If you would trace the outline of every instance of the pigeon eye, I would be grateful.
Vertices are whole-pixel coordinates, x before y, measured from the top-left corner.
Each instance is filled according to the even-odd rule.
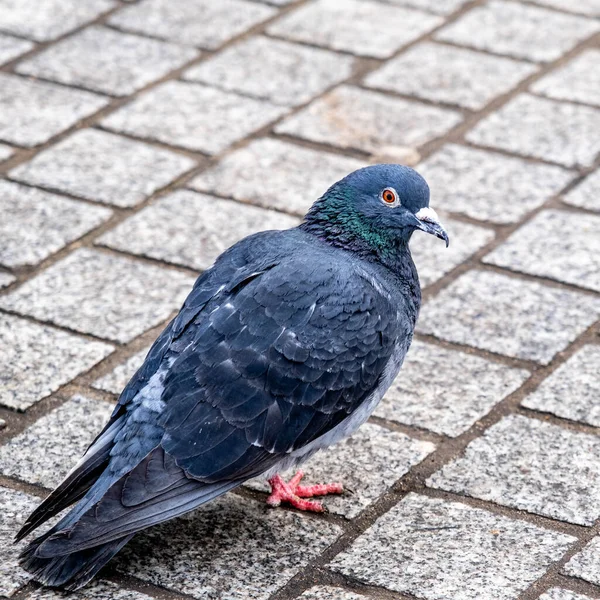
[[[391,188],[385,188],[381,193],[381,200],[386,204],[390,206],[397,206],[400,202],[399,197],[395,189]]]

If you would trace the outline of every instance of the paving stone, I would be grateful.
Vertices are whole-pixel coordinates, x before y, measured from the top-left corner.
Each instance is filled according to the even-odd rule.
[[[0,272],[0,289],[9,285],[15,281],[16,279],[14,276],[9,273],[4,272]]]
[[[14,150],[10,147],[3,144],[0,144],[0,162],[2,162],[7,160],[14,154]]]
[[[196,84],[186,83],[178,81],[169,81],[144,94],[129,104],[104,119],[101,124],[110,129],[139,137],[161,141],[173,145],[214,155],[228,146],[279,117],[285,112],[284,108],[276,106],[265,101],[260,101]]]
[[[558,102],[528,95],[523,93],[508,104],[479,123],[465,136],[468,141],[478,144],[502,149],[514,153],[559,163],[568,166],[591,166],[600,150],[600,137],[594,134],[600,127],[600,110],[585,106]],[[515,130],[519,130],[519,135],[514,135]]]
[[[84,589],[78,592],[64,592],[47,588],[40,588],[25,597],[25,600],[152,600],[152,598],[142,593],[121,588],[112,582],[93,580],[91,583],[86,585]]]
[[[436,39],[491,52],[539,62],[556,60],[571,49],[578,43],[600,30],[600,23],[577,16],[560,13],[535,6],[495,0],[471,10],[458,20],[444,28],[435,35]],[[550,38],[553,43],[547,43]]]
[[[54,84],[38,81],[33,81],[5,73],[0,73],[0,104],[3,108],[0,112],[0,139],[20,146],[31,147],[46,142],[52,137],[76,124],[80,120],[93,114],[108,103],[108,99],[88,92],[72,89],[67,89]]]
[[[8,315],[0,315],[0,360],[2,367],[0,378],[0,404],[13,409],[23,411],[95,365],[112,352],[113,347],[104,343],[84,339],[78,336]]]
[[[529,376],[528,370],[516,369],[469,354],[443,348],[418,341],[413,342],[400,373],[373,414],[379,417],[430,430],[436,433],[454,437],[460,435],[486,414],[498,403],[521,386]]]
[[[460,122],[462,117],[454,111],[425,105],[349,86],[341,86],[320,99],[315,101],[298,113],[286,119],[275,128],[276,132],[296,136],[313,141],[346,148],[352,148],[378,154],[385,146],[419,146],[444,134]]]
[[[583,550],[573,556],[563,569],[565,573],[585,580],[600,586],[600,536],[596,536],[590,543],[583,548]]]
[[[535,0],[536,4],[546,5],[552,8],[555,8],[569,12],[580,13],[580,14],[599,17],[600,15],[600,0],[579,0],[576,2],[572,2],[572,0]]]
[[[491,230],[442,217],[442,220],[452,242],[447,249],[444,243],[436,237],[418,232],[413,235],[410,242],[410,247],[418,272],[421,286],[426,287],[439,279],[471,256],[494,238],[494,232]]]
[[[35,46],[32,42],[4,34],[0,33],[0,65],[10,61],[22,54],[31,50]],[[0,21],[2,18],[0,15]]]
[[[435,28],[443,21],[440,17],[405,8],[364,0],[345,0],[342,4],[337,0],[318,0],[289,13],[269,26],[267,30],[269,34],[365,56],[380,58],[388,58],[400,48]]]
[[[411,468],[435,450],[434,444],[414,439],[404,434],[391,431],[374,424],[366,423],[351,437],[346,439],[327,451],[317,453],[302,466],[306,474],[304,480],[305,484],[339,482],[354,493],[328,497],[323,501],[329,512],[342,515],[349,519],[354,518],[391,488],[395,482],[408,472]],[[270,487],[262,480],[254,480],[247,487],[269,492]],[[287,481],[295,473],[291,471],[285,475]]]
[[[448,15],[454,12],[463,6],[469,0],[445,0],[441,2],[438,0],[382,0],[387,3],[395,5],[407,6],[442,15]]]
[[[548,412],[564,418],[589,424],[600,428],[600,380],[598,376],[600,369],[600,346],[594,345],[585,345],[568,360],[543,381],[537,389],[523,400],[522,405],[528,408]]]
[[[600,211],[600,168],[588,176],[580,183],[563,197],[563,201],[568,204],[590,210]]]
[[[518,62],[511,59],[492,56],[470,50],[426,42],[412,48],[386,63],[366,78],[365,82],[368,86],[428,100],[453,104],[478,111],[494,98],[508,92],[524,79],[537,71],[537,67],[529,63]]]
[[[265,504],[230,494],[211,502],[193,513],[137,535],[122,551],[116,561],[118,569],[145,581],[197,598],[227,598],[265,600],[284,585],[303,567],[337,539],[342,532],[340,528],[323,520],[308,518],[292,511],[268,509]],[[163,544],[166,538],[170,544]]]
[[[159,259],[201,270],[209,268],[217,257],[234,243],[252,233],[268,229],[286,229],[300,224],[298,219],[281,213],[217,198],[186,190],[179,190],[160,199],[99,238],[99,243],[124,251]]]
[[[115,31],[102,26],[93,26],[52,46],[43,52],[30,59],[20,63],[16,70],[20,73],[51,80],[68,85],[74,85],[103,93],[119,96],[131,94],[183,65],[199,54],[193,49],[143,37]]]
[[[80,248],[47,269],[12,292],[0,298],[1,307],[83,332],[124,343],[165,320],[174,309],[178,308],[193,285],[193,278],[178,272],[85,248]]]
[[[36,264],[106,221],[112,216],[112,211],[103,207],[92,206],[53,194],[7,181],[0,180],[0,212],[4,217],[0,222],[0,263],[12,267]]]
[[[530,211],[541,205],[561,190],[576,174],[555,166],[534,163],[518,158],[453,144],[448,144],[417,167],[429,183],[436,208],[464,214],[475,219],[503,224],[518,222]]]
[[[600,87],[600,73],[596,66],[600,63],[600,50],[591,49],[582,53],[564,66],[551,72],[533,85],[530,89],[535,93],[559,100],[564,100],[578,102],[600,106],[600,95],[598,91]]]
[[[546,210],[541,212],[516,231],[502,244],[484,258],[485,262],[537,276],[544,276],[584,288],[600,291],[600,216],[587,215],[559,210]]]
[[[487,271],[473,270],[461,276],[422,307],[417,328],[420,332],[434,335],[439,338],[522,359],[548,364],[556,353],[561,351],[597,319],[600,312],[600,301],[594,297],[567,290],[552,287],[535,282],[526,281]]]
[[[135,5],[123,9],[110,17],[109,23],[123,29],[176,42],[213,50],[232,38],[276,14],[276,9],[261,4],[236,0],[220,0],[216,3],[211,0],[189,0],[177,6],[177,10],[173,10],[173,3],[169,0],[146,0]]]
[[[151,346],[148,346],[128,358],[125,362],[118,365],[114,370],[99,378],[92,383],[92,387],[106,391],[118,395],[123,389],[138,369],[143,363],[145,358]]]
[[[195,189],[252,203],[268,208],[272,208],[302,216],[306,213],[314,201],[320,197],[332,184],[356,169],[366,166],[363,162],[355,159],[314,150],[275,139],[265,138],[253,141],[248,145],[227,155],[216,165],[201,173],[188,184]]]
[[[573,592],[569,590],[554,587],[549,590],[541,596],[540,595],[539,600],[593,600],[592,598],[579,594]]]
[[[189,80],[202,82],[224,89],[271,101],[276,104],[293,106],[301,104],[320,94],[331,86],[349,77],[355,60],[350,57],[323,50],[290,43],[286,41],[257,36],[246,40],[221,52],[212,58],[186,71],[184,77]]]
[[[195,166],[195,162],[190,158],[140,142],[134,141],[114,134],[92,129],[86,129],[77,132],[55,145],[35,156],[32,160],[17,167],[10,172],[10,177],[38,186],[54,189],[92,200],[124,207],[132,207],[145,200],[152,194]]]
[[[0,30],[39,41],[47,41],[63,35],[108,11],[118,4],[112,0],[87,0],[83,2],[76,0],[46,0],[42,3],[36,0],[0,0]]]
[[[10,476],[32,484],[36,484],[49,488],[55,488],[77,463],[95,437],[102,429],[108,420],[114,407],[107,402],[93,400],[80,396],[74,396],[73,398],[41,418],[23,432],[0,447],[0,473],[6,476]]]
[[[600,437],[565,429],[556,425],[517,415],[509,415],[486,431],[483,436],[470,443],[461,457],[444,466],[426,481],[428,486],[464,494],[499,504],[581,525],[592,525],[600,515],[600,466],[597,459],[600,449]]]
[[[545,573],[550,564],[560,558],[576,538],[455,502],[420,496],[411,493],[378,520],[364,533],[355,540],[349,549],[337,556],[331,563],[332,568],[364,583],[381,586],[393,591],[407,592],[426,599],[478,600],[484,597],[499,600],[513,600],[532,583]]]
[[[364,600],[365,596],[356,594],[352,592],[346,591],[340,588],[329,586],[314,586],[299,596],[299,600]]]

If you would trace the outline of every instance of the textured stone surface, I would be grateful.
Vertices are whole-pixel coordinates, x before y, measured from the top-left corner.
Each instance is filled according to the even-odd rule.
[[[6,161],[8,159],[14,154],[14,150],[10,147],[3,144],[0,144],[0,162]]]
[[[126,342],[166,319],[174,308],[178,308],[193,284],[193,278],[178,272],[85,248],[80,248],[24,284],[16,290],[0,298],[0,306],[80,331],[121,342]]]
[[[600,127],[600,109],[554,101],[523,94],[511,101],[498,111],[488,116],[471,130],[466,137],[468,141],[522,155],[559,163],[568,166],[590,166],[600,150],[600,139],[595,133]],[[520,135],[513,135],[518,130]]]
[[[268,27],[268,32],[274,35],[360,55],[386,59],[399,49],[439,25],[442,21],[439,17],[406,8],[389,6],[385,4],[378,5],[368,0],[345,0],[342,4],[336,0],[318,0],[288,14]]]
[[[442,221],[452,241],[447,249],[443,241],[433,236],[416,231],[410,242],[410,246],[414,261],[417,267],[420,281],[422,287],[430,285],[459,265],[494,238],[494,234],[491,230],[449,219],[442,217]]]
[[[71,127],[81,119],[91,115],[107,104],[109,99],[88,92],[61,87],[54,84],[31,80],[1,72],[0,77],[0,104],[3,108],[0,112],[0,139],[16,145],[28,147],[37,145],[45,142],[55,135]]]
[[[509,277],[501,274],[475,270],[468,272],[460,277],[422,307],[417,329],[452,342],[465,344],[513,357],[538,361],[543,364],[548,364],[554,355],[563,349],[598,318],[600,311],[600,301],[596,298],[570,291]]]
[[[67,198],[10,182],[0,180],[0,214],[4,215],[0,222],[0,263],[12,267],[37,264],[72,241],[89,232],[110,218],[113,212],[106,208],[87,205]]]
[[[143,138],[147,138],[210,154],[218,153],[234,142],[269,123],[284,113],[284,109],[264,101],[260,101],[196,84],[174,81],[170,81],[148,92],[106,118],[101,123],[108,128]]]
[[[600,216],[587,215],[559,210],[546,210],[541,212],[511,235],[507,240],[484,258],[486,262],[529,274],[547,277],[600,292]]]
[[[569,359],[540,384],[537,389],[523,400],[522,405],[528,408],[552,413],[558,416],[575,421],[583,422],[600,428],[600,379],[597,375],[600,371],[600,345],[586,345],[581,348]]]
[[[352,543],[350,548],[336,557],[331,564],[332,568],[360,581],[395,591],[411,593],[425,599],[480,600],[484,589],[487,597],[497,600],[512,600],[543,574],[550,564],[561,556],[576,539],[570,536],[539,528],[523,521],[514,520],[463,504],[409,494]]]
[[[0,272],[0,289],[7,286],[13,282],[14,282],[16,278],[12,275],[8,273],[4,272]]]
[[[211,266],[217,256],[238,240],[252,233],[267,229],[286,229],[299,224],[298,219],[281,213],[214,197],[186,190],[181,190],[160,199],[99,238],[99,243],[132,253],[147,256],[198,269],[205,269]]]
[[[530,376],[526,370],[512,368],[467,353],[451,350],[414,340],[401,371],[375,412],[376,416],[423,428],[452,437],[460,435],[491,410],[495,405],[517,389]]]
[[[117,395],[119,395],[131,378],[142,364],[150,348],[146,347],[128,358],[125,362],[118,365],[110,372],[94,381],[92,385],[94,388],[103,390]]]
[[[366,165],[362,162],[352,158],[322,152],[274,139],[265,138],[254,141],[248,145],[227,155],[216,165],[199,174],[189,185],[198,190],[247,201],[263,206],[303,216],[314,202],[318,198],[335,182],[351,172]]]
[[[201,599],[212,597],[266,600],[312,559],[318,555],[340,535],[341,529],[322,520],[311,519],[289,511],[268,509],[265,504],[229,494],[176,521],[150,529],[147,533],[140,534],[125,547],[117,561],[117,568],[143,580]],[[168,546],[162,542],[166,539],[170,540]]]
[[[414,47],[388,62],[365,79],[366,84],[373,87],[438,102],[454,104],[473,110],[479,110],[494,98],[507,92],[537,70],[536,66],[501,57],[491,56],[470,50],[425,42]]]
[[[354,62],[353,58],[323,50],[259,36],[249,39],[229,48],[185,72],[184,77],[190,80],[202,82],[224,89],[259,98],[265,99],[277,104],[294,106],[304,103],[323,92],[328,88],[350,76]]]
[[[437,209],[443,209],[464,214],[472,218],[502,224],[517,222],[530,211],[536,208],[561,190],[576,175],[559,167],[534,163],[515,157],[509,157],[486,151],[448,143],[443,148],[419,165],[417,169],[429,182],[432,198]]]
[[[112,346],[99,342],[86,340],[78,336],[8,315],[0,315],[0,404],[13,409],[24,410],[56,390],[93,366],[112,352]]]
[[[11,177],[34,185],[54,189],[95,201],[107,203],[122,207],[130,207],[136,205],[195,165],[194,161],[182,155],[109,133],[92,129],[87,129],[75,133],[60,143],[40,153],[30,161],[19,166],[10,172]]]
[[[108,20],[110,24],[124,29],[151,36],[208,49],[215,49],[225,42],[275,14],[275,9],[262,4],[237,0],[220,0],[216,2],[209,0],[188,0],[177,5],[177,10],[173,10],[172,0],[145,0],[145,1],[119,11]]]
[[[340,482],[353,493],[329,496],[323,501],[329,512],[342,515],[349,519],[353,518],[383,494],[414,465],[420,462],[436,448],[432,443],[414,439],[404,434],[387,430],[377,425],[366,423],[353,436],[341,442],[332,448],[318,453],[301,466],[307,475],[303,480],[306,484]],[[270,488],[263,480],[255,480],[248,486],[268,492]],[[286,474],[286,480],[293,476],[294,470]]]
[[[151,597],[139,592],[124,589],[111,582],[94,580],[94,581],[78,592],[63,592],[47,588],[40,588],[27,595],[24,600],[152,600]]]
[[[483,436],[470,443],[463,455],[445,466],[428,479],[427,485],[463,494],[534,513],[582,525],[592,525],[600,515],[600,465],[597,459],[600,449],[600,437],[573,431],[551,424],[517,415],[509,415],[486,431]]]
[[[563,201],[571,205],[595,211],[600,211],[600,168],[589,175],[580,183],[563,197]]]
[[[276,127],[276,132],[296,136],[317,142],[325,143],[344,148],[353,148],[378,154],[385,146],[419,146],[445,133],[461,121],[461,116],[454,111],[420,104],[349,86],[342,86],[311,104],[300,112],[286,119]]]
[[[75,396],[70,400],[41,418],[23,432],[0,447],[0,473],[4,475],[14,477],[32,484],[38,484],[47,488],[55,488],[79,460],[95,437],[102,429],[112,413],[113,406],[106,402],[93,400],[80,396]]]
[[[600,536],[596,536],[590,543],[583,548],[583,550],[573,556],[563,569],[565,573],[585,580],[600,586]]]
[[[112,0],[87,0],[83,2],[76,0],[45,0],[41,2],[34,0],[0,0],[0,30],[11,32],[17,35],[40,41],[47,41],[60,36],[94,19],[118,4]]]
[[[531,89],[533,92],[556,99],[580,102],[600,106],[600,95],[598,91],[600,87],[600,73],[597,66],[600,62],[600,50],[590,49],[581,54],[561,68],[553,71],[534,84]]]
[[[535,0],[536,3],[571,12],[579,13],[585,15],[600,17],[600,0],[579,0],[576,2],[572,2],[572,0]]]
[[[439,31],[435,37],[441,40],[509,56],[537,61],[553,61],[571,49],[578,43],[600,30],[600,24],[592,20],[565,14],[530,5],[494,0],[483,6],[477,7],[468,12],[457,21]],[[547,43],[550,38],[553,43]]]
[[[448,15],[462,7],[469,0],[445,0],[441,2],[438,0],[385,0],[387,3],[402,6],[407,6],[442,15]]]
[[[539,597],[539,600],[593,600],[589,596],[585,596],[568,590],[555,587],[550,589]]]
[[[197,52],[193,49],[143,37],[115,31],[102,26],[94,26],[62,41],[34,57],[19,64],[17,71],[23,74],[48,79],[69,85],[74,85],[103,93],[120,96],[130,94],[179,67],[197,56]]]
[[[329,586],[315,586],[306,591],[298,597],[301,600],[364,600],[365,596],[344,590],[340,588]]]
[[[30,50],[35,46],[32,42],[4,34],[0,33],[0,65],[8,62]],[[0,15],[0,21],[2,18]]]

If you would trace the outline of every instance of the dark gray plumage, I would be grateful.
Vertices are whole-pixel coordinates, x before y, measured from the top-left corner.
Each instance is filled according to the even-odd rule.
[[[76,506],[54,527],[30,544],[21,556],[22,563],[41,583],[75,589],[85,584],[139,530],[185,513],[254,477],[287,468],[354,431],[367,418],[397,374],[412,339],[420,304],[420,287],[407,244],[413,231],[420,229],[448,240],[430,208],[428,185],[414,170],[396,165],[379,165],[356,171],[330,188],[313,206],[298,229],[264,232],[248,237],[229,249],[199,278],[181,310],[154,343],[144,363],[122,393],[109,423],[65,481],[35,510],[17,536],[19,540],[49,518],[78,500]]]

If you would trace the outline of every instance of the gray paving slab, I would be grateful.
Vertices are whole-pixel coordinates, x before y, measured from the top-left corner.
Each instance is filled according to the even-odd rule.
[[[563,569],[563,573],[583,579],[593,584],[600,585],[600,536],[597,536],[579,552],[572,557]]]
[[[341,588],[330,586],[314,586],[297,597],[302,600],[364,600],[365,596],[344,590]]]
[[[286,229],[300,224],[298,219],[282,213],[201,194],[188,190],[178,190],[158,200],[99,238],[98,243],[130,253],[142,255],[201,270],[209,268],[220,254],[235,242],[252,233],[267,229]]]
[[[583,166],[591,166],[600,150],[600,139],[595,133],[600,127],[600,109],[568,103],[522,94],[513,99],[506,105],[477,124],[466,136],[467,140],[476,144],[504,150],[513,153],[561,164],[568,167]],[[519,135],[514,135],[515,130],[519,130]]]
[[[199,174],[188,185],[197,190],[228,197],[302,216],[306,213],[314,201],[320,197],[332,184],[356,169],[366,166],[366,163],[352,158],[319,151],[276,139],[264,138],[253,141],[249,144],[225,156],[214,166]]]
[[[275,8],[262,4],[237,0],[220,0],[216,3],[210,0],[188,0],[178,5],[177,10],[173,10],[173,6],[171,0],[146,0],[130,7],[126,7],[112,16],[108,22],[116,27],[142,34],[202,48],[214,50],[227,41],[276,14]],[[205,26],[210,22],[210,27]]]
[[[541,383],[537,389],[523,400],[522,405],[528,408],[551,413],[563,418],[585,423],[600,428],[600,379],[598,375],[600,371],[600,345],[585,345]]]
[[[12,156],[14,155],[14,149],[9,146],[2,144],[0,144],[0,162],[6,161],[7,160]]]
[[[95,580],[79,592],[64,592],[47,588],[40,588],[25,596],[23,600],[152,600],[152,597],[142,593],[122,588],[111,582],[99,580]]]
[[[447,210],[463,214],[475,219],[502,224],[518,222],[530,211],[540,206],[561,190],[577,175],[560,167],[535,163],[519,158],[453,144],[446,144],[437,152],[417,166],[417,170],[426,178],[430,186],[432,199],[437,209]]]
[[[293,106],[305,103],[351,75],[354,63],[353,58],[325,50],[256,35],[226,49],[213,57],[186,71],[183,76],[188,80],[201,82],[223,89],[271,101],[275,104]]]
[[[408,425],[427,429],[439,434],[455,437],[461,434],[489,412],[494,406],[521,386],[529,376],[529,372],[523,369],[516,369],[469,354],[418,341],[413,341],[401,371],[377,408],[374,415]]]
[[[531,90],[535,93],[559,100],[571,101],[600,106],[600,95],[598,91],[600,87],[600,70],[596,67],[600,62],[600,50],[590,49],[583,52],[564,66],[551,72],[531,86]]]
[[[303,484],[340,482],[353,493],[349,494],[327,496],[323,502],[329,512],[342,515],[348,519],[354,518],[391,488],[394,484],[414,466],[422,461],[435,450],[435,446],[430,442],[414,439],[402,433],[391,431],[371,423],[366,423],[351,437],[346,439],[330,449],[318,453],[301,466],[306,475]],[[248,487],[268,492],[270,488],[265,481],[258,479],[250,483]],[[285,475],[286,481],[295,473],[290,471]]]
[[[426,481],[427,485],[572,523],[590,526],[600,517],[600,466],[597,459],[600,448],[600,436],[568,430],[553,424],[517,415],[511,415],[504,418],[485,432],[483,436],[471,442],[461,457],[444,466]]]
[[[600,211],[600,169],[597,170],[588,175],[585,179],[566,194],[562,198],[565,203],[590,210]]]
[[[76,124],[80,120],[91,115],[108,104],[107,98],[81,90],[69,89],[50,83],[30,80],[6,73],[0,73],[0,104],[2,108],[0,115],[0,139],[18,146],[31,147],[41,144]]]
[[[20,36],[42,42],[51,40],[63,35],[95,19],[102,14],[119,5],[112,0],[87,0],[83,2],[76,0],[46,0],[42,3],[36,0],[0,0],[0,30]]]
[[[110,344],[88,340],[75,335],[9,315],[0,314],[0,362],[2,366],[0,378],[0,405],[22,411],[54,392],[60,387],[91,368],[111,353],[113,348]]]
[[[86,129],[76,132],[57,144],[38,154],[31,160],[18,166],[9,173],[9,177],[34,185],[57,190],[84,198],[125,208],[134,206],[145,200],[152,194],[195,166],[196,162],[186,156],[107,132],[91,129]]]
[[[579,335],[597,320],[600,313],[600,301],[595,297],[530,281],[526,281],[493,272],[471,270],[458,278],[422,307],[417,330],[448,341],[471,346],[512,357],[548,364],[557,353],[563,350]]]
[[[51,46],[44,51],[31,58],[20,63],[15,70],[22,74],[46,79],[69,85],[73,85],[106,94],[118,96],[129,95],[178,68],[199,55],[194,49],[144,37],[116,31],[102,26],[92,26]]]
[[[600,0],[578,0],[577,2],[573,2],[570,0],[535,0],[536,4],[545,5],[549,7],[590,16],[600,17]]]
[[[382,0],[389,4],[410,7],[441,15],[448,15],[454,12],[466,4],[468,0],[445,0],[441,2],[438,0]]]
[[[276,21],[267,28],[268,33],[276,36],[364,56],[379,58],[388,58],[403,46],[411,42],[440,25],[442,21],[440,17],[407,8],[363,0],[346,0],[342,4],[336,0],[317,0],[291,12]]]
[[[54,194],[0,179],[0,213],[5,217],[0,220],[0,263],[9,267],[19,267],[27,265],[35,265],[62,248],[107,221],[112,215],[112,210],[98,206],[92,206]]]
[[[12,274],[5,272],[0,272],[0,289],[9,285],[15,281],[17,279]]]
[[[30,41],[19,38],[6,34],[0,33],[0,65],[8,62],[29,51],[35,47],[35,44]]]
[[[55,488],[77,463],[95,437],[99,434],[111,415],[113,407],[110,403],[91,399],[77,395],[38,420],[24,431],[0,447],[0,474],[33,484],[37,484],[47,488]]]
[[[86,248],[80,248],[31,279],[14,291],[0,298],[1,307],[83,332],[124,343],[165,320],[174,309],[178,308],[193,285],[194,279],[179,272]]]
[[[331,568],[361,582],[399,592],[406,592],[425,599],[479,600],[483,596],[500,600],[513,600],[532,583],[545,573],[550,564],[560,558],[576,538],[455,502],[421,496],[411,493],[381,517],[346,550],[331,561]]]
[[[102,120],[102,125],[109,129],[142,138],[160,141],[172,145],[209,154],[219,153],[233,143],[280,117],[287,110],[267,102],[246,97],[197,84],[177,81],[169,81],[140,96],[132,102]]]
[[[486,54],[466,49],[428,42],[423,42],[385,63],[378,69],[366,77],[365,82],[368,86],[436,102],[453,104],[472,110],[480,110],[493,99],[508,92],[524,79],[537,71],[537,67],[532,64]]]
[[[549,590],[545,593],[540,596],[538,600],[593,600],[591,597],[576,593],[569,590],[554,587]]]
[[[539,213],[514,233],[492,252],[483,258],[484,262],[537,276],[542,276],[600,292],[600,215],[583,215],[579,213],[560,210],[546,210]]]
[[[455,111],[426,105],[351,86],[340,86],[322,98],[314,101],[300,112],[287,118],[274,128],[276,132],[295,136],[312,141],[350,149],[355,149],[377,154],[385,147],[416,147],[445,134],[462,120],[461,115]]]
[[[200,599],[208,597],[265,600],[289,581],[293,576],[339,537],[342,532],[340,528],[323,520],[313,519],[282,509],[269,509],[265,504],[230,494],[206,505],[200,509],[179,519],[151,529],[137,536],[124,548],[116,562],[118,569],[145,581]],[[166,538],[170,544],[163,544]]]
[[[94,388],[103,390],[112,393],[116,395],[120,394],[126,385],[138,369],[142,364],[151,346],[148,346],[131,356],[124,362],[116,366],[112,371],[97,379],[91,384]]]
[[[579,43],[600,30],[600,23],[590,19],[562,13],[531,5],[494,0],[486,4],[474,8],[459,19],[437,32],[434,38],[498,54],[540,62],[556,60]],[[550,38],[553,43],[547,43]]]

